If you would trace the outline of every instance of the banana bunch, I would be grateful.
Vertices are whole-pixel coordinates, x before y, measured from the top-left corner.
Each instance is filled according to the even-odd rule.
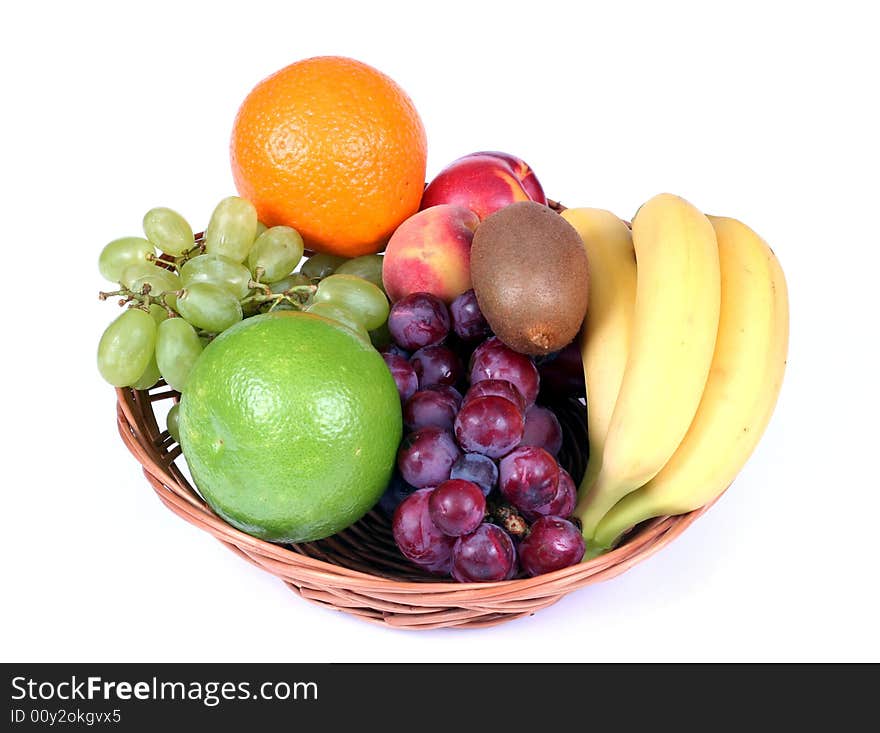
[[[788,346],[788,296],[783,272],[772,250],[754,231],[735,219],[706,216],[682,198],[663,193],[646,202],[636,213],[631,228],[608,211],[584,208],[564,210],[563,215],[583,238],[591,266],[589,305],[580,338],[586,387],[590,455],[575,514],[581,521],[589,558],[608,550],[631,527],[649,518],[686,513],[711,502],[727,488],[753,451],[771,417],[782,382]]]

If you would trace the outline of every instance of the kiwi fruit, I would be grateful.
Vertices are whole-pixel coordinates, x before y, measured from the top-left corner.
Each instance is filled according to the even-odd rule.
[[[589,271],[586,251],[580,236],[568,222],[547,206],[528,201],[514,203],[495,212],[482,221],[475,231],[471,252],[471,277],[477,301],[484,316],[498,338],[517,352],[535,356],[558,351],[571,342],[578,333],[587,309],[589,286]]]

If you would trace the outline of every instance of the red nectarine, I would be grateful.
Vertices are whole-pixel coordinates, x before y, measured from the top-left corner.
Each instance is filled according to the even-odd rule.
[[[514,202],[531,200],[546,205],[547,201],[540,183],[532,170],[524,161],[507,153],[490,151],[470,154],[456,160],[439,173],[427,187],[423,194],[421,205],[423,210],[439,204],[451,204],[465,207],[475,212],[482,220],[490,214]]]

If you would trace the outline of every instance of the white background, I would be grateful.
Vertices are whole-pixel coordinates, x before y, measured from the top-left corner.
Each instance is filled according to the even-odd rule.
[[[878,454],[877,327],[880,167],[876,97],[880,54],[867,3],[728,3],[675,2],[435,3],[185,3],[15,3],[5,11],[2,33],[2,245],[5,255],[3,336],[2,587],[0,654],[5,661],[43,660],[314,661],[381,660],[771,660],[878,659]],[[384,70],[410,92],[429,136],[429,177],[458,155],[486,148],[516,153],[534,166],[548,193],[567,204],[606,207],[625,217],[661,190],[682,194],[707,212],[740,217],[770,241],[784,266],[791,291],[792,331],[788,374],[775,417],[752,460],[723,499],[675,543],[618,579],[579,591],[528,619],[481,631],[395,632],[313,606],[162,507],[116,433],[113,392],[96,374],[94,347],[115,306],[98,302],[97,253],[108,240],[138,231],[142,214],[154,205],[171,205],[200,229],[219,199],[234,192],[228,162],[228,140],[236,107],[256,82],[287,63],[319,53],[350,55]]]

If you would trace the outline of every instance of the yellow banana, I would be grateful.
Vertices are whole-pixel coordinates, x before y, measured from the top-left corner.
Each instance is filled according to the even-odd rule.
[[[636,265],[631,233],[626,224],[611,212],[592,208],[578,208],[563,210],[562,215],[576,230],[584,242],[591,272],[588,306],[579,340],[586,386],[589,458],[581,486],[590,486],[598,474],[606,437],[628,358],[636,289]]]
[[[631,342],[626,368],[605,441],[601,467],[592,486],[582,487],[582,494],[575,512],[582,524],[584,536],[590,540],[600,520],[622,497],[646,483],[662,469],[680,444],[692,422],[706,384],[717,335],[720,303],[719,255],[714,230],[707,218],[683,198],[663,193],[644,203],[633,220],[633,241],[637,263],[637,282]]]
[[[717,342],[708,381],[695,418],[680,446],[662,470],[644,486],[623,498],[600,522],[591,543],[597,548],[610,547],[621,533],[640,522],[653,517],[678,514],[694,510],[713,500],[727,488],[754,450],[773,412],[782,383],[788,347],[788,296],[784,275],[771,249],[756,233],[737,220],[709,216],[717,236],[721,269],[721,309]]]

